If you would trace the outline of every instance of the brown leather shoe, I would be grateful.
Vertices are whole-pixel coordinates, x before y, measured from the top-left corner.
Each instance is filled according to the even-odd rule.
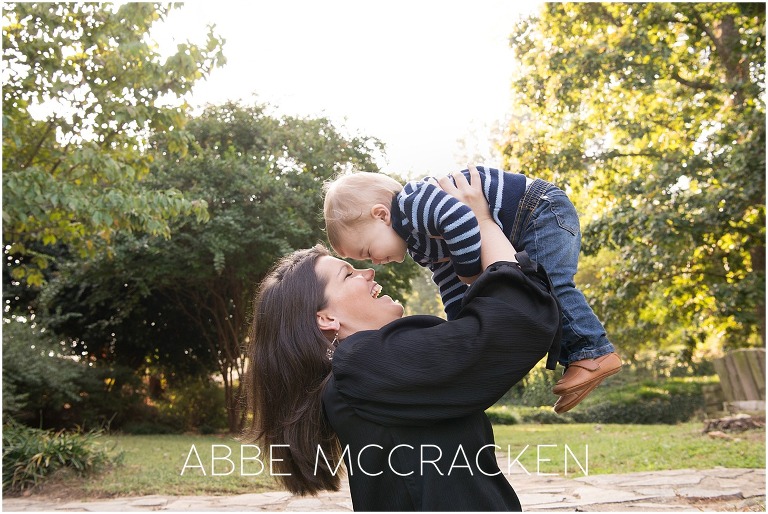
[[[560,380],[556,384],[553,388],[553,393],[559,396],[569,396],[593,385],[596,387],[603,379],[620,371],[622,364],[618,355],[614,352],[592,359],[583,359],[569,364]]]
[[[584,389],[562,396],[560,396],[554,405],[554,409],[557,414],[561,414],[570,410],[578,404],[593,390],[603,381],[601,380],[594,381]]]

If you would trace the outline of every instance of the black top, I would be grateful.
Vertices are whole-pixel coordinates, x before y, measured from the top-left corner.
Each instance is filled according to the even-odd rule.
[[[560,311],[545,274],[528,269],[524,273],[516,263],[500,262],[488,268],[468,291],[459,318],[449,322],[433,316],[409,316],[393,322],[379,330],[359,332],[341,342],[333,357],[333,373],[322,395],[325,413],[342,444],[354,509],[368,511],[436,510],[455,511],[521,510],[519,499],[496,463],[493,432],[484,410],[492,405],[554,346],[559,345]]]

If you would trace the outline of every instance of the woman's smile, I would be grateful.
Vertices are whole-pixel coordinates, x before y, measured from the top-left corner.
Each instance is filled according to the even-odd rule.
[[[329,256],[322,256],[317,260],[316,267],[319,276],[324,277],[327,283],[325,289],[326,305],[322,312],[328,319],[332,319],[339,324],[339,338],[362,330],[376,330],[403,316],[403,307],[389,296],[381,294],[382,286],[374,280],[375,274],[374,269],[355,269],[348,262]]]

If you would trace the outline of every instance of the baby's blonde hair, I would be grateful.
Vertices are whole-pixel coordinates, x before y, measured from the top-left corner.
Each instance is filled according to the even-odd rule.
[[[323,189],[325,194],[324,203],[324,215],[327,235],[330,245],[337,251],[345,232],[371,219],[368,215],[373,206],[380,203],[390,207],[394,196],[402,190],[403,186],[398,181],[387,175],[368,171],[341,175],[329,182],[324,182]]]

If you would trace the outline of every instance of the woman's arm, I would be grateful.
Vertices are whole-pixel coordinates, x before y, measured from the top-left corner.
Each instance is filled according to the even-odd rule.
[[[470,182],[461,172],[452,174],[456,185],[446,176],[439,179],[438,183],[443,190],[471,208],[474,213],[479,225],[481,241],[481,261],[483,269],[496,262],[503,261],[516,262],[516,250],[499,226],[492,219],[488,202],[483,194],[481,181],[479,173],[475,166],[469,164]]]
[[[340,344],[333,358],[334,385],[343,399],[362,417],[381,424],[398,425],[429,423],[463,416],[484,410],[495,403],[509,388],[525,376],[559,340],[557,336],[560,317],[557,301],[551,291],[536,277],[513,262],[499,262],[488,267],[467,293],[469,298],[456,321],[446,321],[430,316],[409,316],[391,323],[380,330],[359,332]]]

